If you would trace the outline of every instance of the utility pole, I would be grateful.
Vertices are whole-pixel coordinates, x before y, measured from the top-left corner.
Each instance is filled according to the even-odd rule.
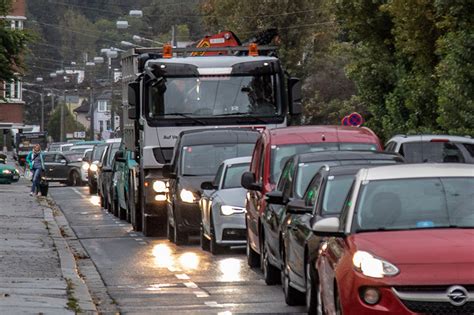
[[[44,132],[44,90],[43,90],[40,95],[41,97],[41,122],[40,127],[41,125],[41,131]]]
[[[64,115],[65,115],[64,111],[66,104],[66,96],[67,90],[64,90],[64,105],[63,103],[60,109],[60,142],[64,142],[65,137],[64,132]]]
[[[176,47],[175,36],[176,38],[175,33],[175,27],[173,24],[171,32],[172,39],[171,37],[171,43],[172,47]]]
[[[55,101],[55,97],[51,89],[51,112],[55,111],[54,110],[55,105],[54,104]]]
[[[90,107],[89,105],[90,119],[90,125],[91,139],[92,141],[95,140],[95,109],[93,97],[93,88],[91,87],[89,87],[90,92],[89,101]]]

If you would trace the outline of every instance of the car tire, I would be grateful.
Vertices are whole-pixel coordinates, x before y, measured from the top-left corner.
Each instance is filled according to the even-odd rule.
[[[250,268],[256,268],[260,266],[260,258],[259,256],[251,247],[248,235],[248,231],[247,234],[247,241],[246,248],[247,262]]]
[[[210,252],[214,255],[218,255],[222,253],[224,248],[216,242],[215,230],[212,216],[211,215],[210,222],[211,220],[210,237],[211,237],[210,244]]]
[[[203,229],[202,224],[201,222],[200,235],[200,245],[202,250],[205,251],[209,251],[210,249],[210,243],[209,241],[204,234],[204,230]]]
[[[314,271],[308,258],[305,264],[306,282],[306,310],[309,315],[321,315],[321,310],[319,300],[320,299],[319,292],[319,284],[315,282],[314,275]]]
[[[266,285],[274,285],[279,284],[281,279],[280,270],[271,264],[269,258],[269,251],[268,246],[269,246],[265,239],[263,239],[262,242],[263,244],[260,257],[261,261],[260,263]]]
[[[90,184],[88,184],[89,189],[89,193],[90,195],[97,194],[97,185],[95,185],[92,183]]]
[[[175,226],[173,230],[173,241],[176,245],[181,246],[179,245],[184,245],[186,244],[188,240],[188,236],[187,233],[179,231],[179,229]]]
[[[67,184],[69,186],[79,186],[80,184],[80,173],[79,175],[76,171],[72,171],[69,175],[68,181]]]
[[[119,205],[117,200],[113,199],[112,200],[112,210],[114,215],[119,218],[120,216],[120,210]]]
[[[171,225],[170,220],[168,215],[167,226],[167,237],[170,242],[173,242],[174,240],[174,229]]]
[[[304,294],[290,286],[291,281],[285,255],[283,252],[282,257],[283,264],[281,272],[281,276],[282,286],[284,294],[286,305],[293,306],[300,305],[304,304]]]

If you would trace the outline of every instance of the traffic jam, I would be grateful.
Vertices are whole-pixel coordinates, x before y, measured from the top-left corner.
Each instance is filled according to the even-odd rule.
[[[474,314],[474,140],[465,136],[431,135],[395,135],[384,144],[372,130],[363,126],[363,117],[357,113],[348,114],[339,125],[314,125],[296,126],[292,123],[301,112],[301,86],[297,78],[287,76],[277,58],[268,53],[267,48],[252,43],[243,55],[241,46],[221,48],[175,49],[170,46],[154,53],[142,52],[137,48],[122,60],[124,72],[124,128],[121,137],[103,141],[86,141],[73,144],[51,144],[45,157],[46,179],[74,186],[86,185],[91,198],[107,212],[130,225],[130,229],[145,240],[161,240],[156,261],[168,259],[168,247],[208,251],[210,260],[230,256],[245,260],[251,276],[271,287],[281,286],[283,294],[278,299],[294,308],[285,309],[284,313],[303,312],[315,314]],[[229,271],[244,267],[228,264]],[[239,304],[239,295],[232,301]],[[212,276],[212,268],[206,271]]]

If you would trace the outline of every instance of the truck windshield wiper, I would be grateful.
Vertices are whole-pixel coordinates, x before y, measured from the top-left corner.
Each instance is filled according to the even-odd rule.
[[[261,118],[256,116],[254,116],[247,112],[235,112],[233,113],[229,113],[213,116],[216,117],[221,117],[230,116],[230,117],[234,116],[237,118],[250,118],[255,120],[261,123],[265,124],[269,123],[268,122]]]
[[[171,116],[173,115],[178,116],[189,119],[199,124],[203,125],[207,125],[206,123],[202,121],[191,116],[188,115],[191,113],[167,113],[163,116]]]

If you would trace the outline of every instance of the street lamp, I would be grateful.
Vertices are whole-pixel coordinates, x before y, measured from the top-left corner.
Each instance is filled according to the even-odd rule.
[[[120,20],[116,22],[116,25],[117,29],[126,29],[130,26],[129,25],[128,21],[124,20]]]
[[[131,17],[142,18],[143,16],[143,11],[141,10],[130,10],[129,12],[129,16]]]
[[[57,75],[54,71],[52,74],[51,72],[49,76],[52,78],[56,78],[57,76]]]
[[[123,46],[130,47],[134,47],[143,48],[145,47],[136,44],[130,43],[132,42],[125,41],[121,41],[121,43],[119,43]]]
[[[152,43],[161,45],[165,45],[166,44],[155,40],[153,40],[137,35],[133,35],[132,39],[137,42],[140,43],[144,41]]]

